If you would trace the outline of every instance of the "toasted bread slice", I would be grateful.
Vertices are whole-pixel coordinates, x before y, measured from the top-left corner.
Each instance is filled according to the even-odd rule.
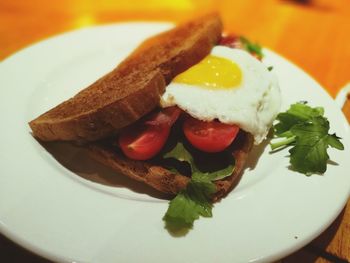
[[[210,14],[181,25],[147,40],[143,43],[115,69],[70,99],[64,102],[33,120],[29,124],[35,137],[44,141],[64,140],[69,141],[94,141],[111,135],[120,129],[134,122],[158,106],[160,97],[164,91],[166,84],[175,76],[198,62],[210,53],[211,48],[219,41],[222,29],[222,24],[218,15]]]
[[[105,165],[110,167],[116,171],[138,181],[140,181],[152,187],[161,192],[174,195],[185,188],[190,179],[189,177],[180,174],[176,174],[158,165],[153,164],[149,162],[132,160],[127,158],[122,154],[118,153],[110,144],[106,144],[94,142],[94,143],[89,144],[90,155],[95,159]],[[249,134],[241,131],[235,140],[232,150],[232,157],[235,158],[235,169],[232,175],[223,179],[216,181],[217,191],[213,197],[213,201],[218,201],[228,193],[239,181],[247,158],[253,144],[253,137]]]

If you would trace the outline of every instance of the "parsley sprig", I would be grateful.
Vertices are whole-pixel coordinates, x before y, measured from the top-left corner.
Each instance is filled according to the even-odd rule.
[[[339,138],[336,134],[329,134],[329,130],[330,128],[328,119],[324,115],[324,109],[321,107],[317,107],[313,108],[307,105],[306,102],[300,102],[292,105],[286,112],[280,113],[277,117],[277,122],[274,126],[274,138],[270,145],[272,150],[278,150],[284,147],[293,146],[289,151],[290,155],[290,163],[293,169],[304,174],[309,175],[317,173],[321,174],[325,172],[327,168],[327,161],[329,160],[329,156],[327,152],[329,146],[343,151],[344,147]]]

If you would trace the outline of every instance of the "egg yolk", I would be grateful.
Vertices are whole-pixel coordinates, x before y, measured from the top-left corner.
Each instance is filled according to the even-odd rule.
[[[242,78],[242,74],[241,70],[237,64],[228,59],[211,55],[209,55],[198,63],[182,73],[178,75],[174,78],[173,82],[182,83],[191,85],[195,85],[209,89],[227,89],[237,87],[240,83]]]

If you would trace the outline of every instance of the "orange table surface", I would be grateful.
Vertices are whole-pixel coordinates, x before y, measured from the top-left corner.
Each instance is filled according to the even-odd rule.
[[[20,49],[54,35],[79,28],[108,23],[135,20],[170,21],[179,22],[200,14],[215,10],[221,12],[226,32],[243,35],[273,50],[297,64],[313,77],[334,97],[342,86],[350,81],[350,2],[346,0],[326,1],[328,0],[299,1],[300,5],[293,1],[269,0],[169,0],[128,1],[112,0],[53,0],[49,1],[31,0],[0,0],[0,60],[4,59]],[[281,261],[285,262],[325,262],[339,260],[350,261],[350,207],[349,202],[347,207],[327,231],[310,244],[298,252]],[[13,244],[5,238],[0,237],[0,262],[47,262],[25,251]]]

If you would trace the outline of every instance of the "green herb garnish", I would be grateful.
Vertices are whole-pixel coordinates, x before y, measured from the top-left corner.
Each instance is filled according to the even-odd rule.
[[[259,44],[251,42],[251,41],[246,38],[242,36],[240,37],[240,41],[241,43],[243,48],[249,52],[256,55],[259,59],[262,59],[264,55],[263,56],[262,48]]]
[[[163,155],[164,159],[172,158],[181,162],[185,162],[190,165],[192,174],[191,179],[186,188],[179,193],[177,195],[169,204],[168,210],[163,218],[168,228],[190,228],[193,226],[193,222],[201,216],[206,217],[212,217],[212,206],[211,197],[216,191],[216,187],[213,181],[221,179],[231,175],[235,167],[233,158],[231,155],[231,162],[227,164],[224,168],[213,171],[204,171],[203,167],[199,167],[196,163],[194,158],[195,154],[186,149],[186,148],[182,142],[178,142],[173,149]]]
[[[321,174],[325,172],[327,167],[327,162],[329,159],[327,152],[329,146],[343,151],[344,147],[340,141],[336,134],[329,134],[329,123],[326,117],[324,117],[324,109],[320,107],[313,108],[307,105],[306,102],[293,104],[286,112],[280,113],[277,117],[278,123],[274,125],[274,139],[270,144],[272,150],[277,150],[284,147],[291,146],[293,147],[289,150],[290,156],[290,162],[293,169],[304,174],[309,175],[317,173]]]

